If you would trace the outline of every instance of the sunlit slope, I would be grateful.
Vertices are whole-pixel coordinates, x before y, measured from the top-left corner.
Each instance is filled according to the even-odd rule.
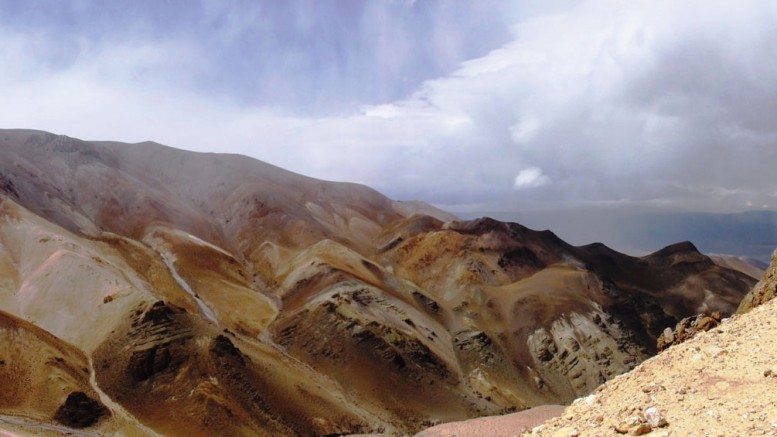
[[[0,304],[3,310],[26,320],[89,353],[100,344],[111,329],[134,306],[143,301],[154,301],[155,297],[148,286],[137,274],[109,245],[74,234],[31,213],[9,199],[3,199],[0,204],[0,268],[3,278],[0,294]]]

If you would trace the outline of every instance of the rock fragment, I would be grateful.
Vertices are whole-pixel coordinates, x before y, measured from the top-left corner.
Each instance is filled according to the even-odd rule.
[[[652,427],[646,423],[641,423],[636,425],[629,429],[629,435],[636,436],[644,435],[651,432],[652,431]]]
[[[655,407],[650,407],[645,410],[644,414],[645,420],[651,427],[656,428],[667,426],[668,422],[662,413]]]
[[[633,416],[624,421],[620,423],[614,427],[615,431],[621,434],[628,434],[631,429],[635,427],[641,423],[640,418]]]

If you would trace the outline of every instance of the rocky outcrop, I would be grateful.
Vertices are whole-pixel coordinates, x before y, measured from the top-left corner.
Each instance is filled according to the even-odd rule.
[[[573,313],[554,321],[549,330],[541,328],[530,335],[528,341],[529,350],[536,359],[536,367],[540,376],[540,385],[548,384],[550,389],[555,391],[568,390],[571,397],[578,397],[589,393],[601,384],[615,376],[624,373],[649,356],[645,348],[636,343],[633,334],[610,316],[599,311],[586,314]]]
[[[210,349],[210,352],[215,355],[220,362],[227,363],[241,367],[245,367],[246,363],[246,359],[239,349],[235,347],[231,340],[227,337],[223,335],[218,335],[214,340]]]
[[[777,250],[772,256],[772,260],[770,265],[763,277],[747,295],[743,298],[737,311],[739,315],[750,311],[754,308],[765,303],[777,296]]]
[[[142,312],[139,308],[131,318],[134,329],[130,335],[132,350],[127,367],[127,371],[135,381],[144,381],[155,375],[163,372],[171,367],[176,368],[180,363],[180,359],[174,355],[177,345],[193,336],[188,327],[180,322],[185,319],[177,316],[184,313],[184,309],[176,308],[162,301],[157,301]]]
[[[711,314],[701,314],[691,317],[684,318],[678,323],[674,329],[667,327],[659,337],[657,341],[657,351],[660,352],[673,345],[679,344],[692,338],[700,332],[708,331],[720,324],[723,317],[720,312],[714,312]]]

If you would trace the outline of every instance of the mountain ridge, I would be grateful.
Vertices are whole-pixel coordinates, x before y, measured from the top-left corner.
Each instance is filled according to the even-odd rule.
[[[356,184],[319,181],[241,156],[186,152],[150,143],[87,142],[37,131],[0,131],[0,308],[45,330],[83,352],[94,364],[94,378],[104,393],[138,423],[164,435],[202,435],[218,431],[236,435],[318,435],[363,432],[410,433],[436,423],[524,409],[536,405],[570,402],[654,354],[656,336],[679,318],[707,310],[731,314],[756,280],[716,264],[690,244],[675,245],[644,257],[628,257],[600,244],[572,247],[552,233],[485,218],[465,222],[425,204],[393,201],[370,188]],[[95,429],[105,431],[135,426],[108,418],[98,422]],[[50,409],[32,415],[38,421],[52,420]],[[57,398],[63,403],[69,394],[63,390]]]

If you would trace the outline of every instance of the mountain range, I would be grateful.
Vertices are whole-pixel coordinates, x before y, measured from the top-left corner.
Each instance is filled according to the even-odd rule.
[[[0,428],[39,433],[154,435],[333,435],[353,433],[408,434],[438,423],[522,410],[539,405],[569,403],[656,354],[656,337],[683,318],[708,311],[732,314],[757,279],[730,263],[716,262],[688,242],[676,243],[643,257],[626,256],[600,243],[573,247],[551,232],[485,218],[463,220],[423,202],[396,202],[363,185],[314,180],[244,156],[187,152],[150,142],[134,144],[81,140],[39,131],[0,129],[0,387]]]
[[[569,207],[565,209],[533,210],[510,212],[458,212],[459,217],[474,218],[486,215],[503,220],[519,222],[530,227],[550,228],[567,241],[580,244],[592,241],[601,241],[620,251],[632,254],[647,254],[675,242],[691,240],[704,253],[716,253],[751,258],[764,270],[768,264],[773,250],[777,245],[777,212],[768,210],[754,210],[732,213],[688,212],[641,206],[615,205]]]

